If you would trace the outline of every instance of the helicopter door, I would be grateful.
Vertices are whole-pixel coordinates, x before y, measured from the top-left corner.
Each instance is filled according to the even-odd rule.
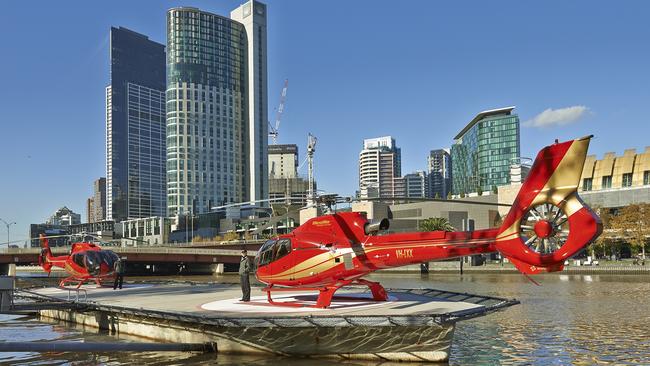
[[[277,263],[277,268],[280,273],[287,273],[287,271],[291,271],[288,273],[290,281],[293,278],[294,260],[294,256],[290,256],[291,250],[291,239],[280,239],[275,245],[274,250],[274,254],[273,261]]]

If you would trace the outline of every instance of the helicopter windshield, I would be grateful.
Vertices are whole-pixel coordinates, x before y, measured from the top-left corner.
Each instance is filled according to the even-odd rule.
[[[281,239],[277,240],[270,240],[264,243],[260,249],[256,258],[256,262],[257,266],[264,266],[285,256],[291,252],[291,243],[290,239]]]
[[[100,253],[96,251],[87,251],[85,254],[85,261],[86,267],[89,273],[94,275],[99,273],[100,267],[102,260]]]

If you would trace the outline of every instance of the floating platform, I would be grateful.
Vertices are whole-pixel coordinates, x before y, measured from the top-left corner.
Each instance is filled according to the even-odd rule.
[[[480,316],[517,304],[516,300],[430,289],[388,289],[389,302],[374,302],[366,288],[346,288],[338,291],[329,309],[320,309],[308,307],[316,303],[317,293],[285,293],[277,295],[277,300],[305,307],[269,305],[261,288],[253,288],[251,302],[239,302],[241,294],[238,286],[222,284],[215,285],[195,284],[129,284],[120,290],[87,286],[79,293],[58,288],[43,288],[20,293],[20,297],[30,303],[17,304],[17,311],[22,307],[38,310],[42,318],[60,320],[104,329],[116,334],[124,333],[166,342],[187,343],[211,343],[218,353],[271,354],[298,357],[325,357],[330,358],[396,361],[443,362],[448,360],[455,322]]]

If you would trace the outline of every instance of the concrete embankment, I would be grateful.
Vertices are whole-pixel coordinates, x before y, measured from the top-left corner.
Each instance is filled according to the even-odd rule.
[[[566,266],[562,272],[556,272],[562,274],[650,274],[650,265],[634,265],[627,263],[620,264],[609,263],[602,265],[579,266],[573,265]],[[381,270],[380,273],[446,273],[460,273],[461,269],[459,261],[445,261],[443,262],[430,262],[428,266],[418,265],[405,266],[389,269]],[[492,263],[476,266],[472,266],[468,263],[464,263],[462,270],[465,273],[520,273],[511,263],[497,264]]]

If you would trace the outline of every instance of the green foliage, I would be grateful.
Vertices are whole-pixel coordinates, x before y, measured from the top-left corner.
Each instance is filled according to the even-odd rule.
[[[477,188],[477,194],[480,196],[482,196],[483,192],[482,187],[479,185]]]
[[[437,191],[434,197],[436,199],[440,199],[441,198],[439,193]]]
[[[447,195],[447,198],[448,200],[452,199],[452,194],[450,190]]]
[[[437,217],[439,218],[429,218],[424,220],[419,223],[419,230],[424,232],[431,231],[455,231],[454,227],[453,227],[446,218]]]
[[[466,196],[464,191],[461,191],[460,196],[460,198],[465,198],[465,196]]]
[[[631,244],[633,250],[641,252],[643,260],[645,257],[645,247],[647,243],[647,237],[650,236],[650,204],[645,203],[641,204],[631,204],[621,209],[617,215],[612,217],[608,220],[612,230],[625,239]]]
[[[498,189],[496,185],[493,185],[492,188],[492,193],[497,194],[498,194]]]

